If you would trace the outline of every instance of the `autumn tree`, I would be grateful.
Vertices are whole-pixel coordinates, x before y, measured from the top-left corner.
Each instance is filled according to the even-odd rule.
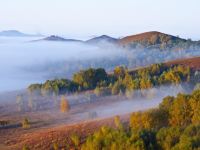
[[[142,112],[134,112],[136,113],[132,113],[130,117],[130,127],[131,127],[136,130],[137,130],[144,128],[148,128],[149,126],[149,122],[148,124],[149,120],[147,114],[143,114]]]
[[[73,134],[70,138],[74,145],[77,150],[78,148],[78,147],[80,144],[80,139],[78,135],[77,134]]]
[[[115,116],[114,119],[114,121],[116,128],[121,130],[122,128],[123,130],[123,126],[120,120],[120,117],[119,116]]]
[[[105,70],[101,68],[96,69],[90,68],[90,69],[82,71],[79,72],[73,75],[73,82],[77,83],[78,85],[84,89],[93,89],[99,84],[102,82],[107,80],[107,74]]]
[[[124,78],[127,71],[127,68],[123,66],[117,66],[116,68],[115,66],[114,72],[114,76],[118,78]]]
[[[175,149],[180,150],[195,150],[200,148],[200,125],[190,125],[186,127],[183,132],[181,136],[180,137],[179,141],[176,146],[175,144],[174,150]]]
[[[126,128],[125,130],[120,130],[118,129],[120,125],[119,117],[115,117],[115,124],[116,128],[102,127],[97,131],[93,134],[89,136],[86,140],[81,146],[81,150],[106,149],[113,150],[120,149],[127,150],[131,149],[146,150],[151,150],[155,149],[164,150],[193,150],[199,149],[200,145],[200,138],[199,113],[200,107],[199,103],[200,99],[200,91],[195,91],[191,95],[184,94],[178,94],[177,97],[173,97],[169,96],[163,99],[163,101],[158,108],[140,112],[136,112],[131,115],[130,120],[130,128]]]
[[[42,84],[32,84],[28,87],[28,91],[30,95],[41,95],[41,90]]]
[[[23,150],[30,150],[30,148],[26,145],[24,145],[22,149]]]
[[[181,78],[179,72],[173,71],[175,70],[169,70],[171,71],[167,72],[166,73],[164,76],[166,82],[169,83],[179,84],[181,82]]]
[[[168,124],[168,117],[165,111],[164,111],[160,109],[150,109],[150,110],[143,112],[138,112],[132,113],[132,115],[130,117],[130,127],[131,127],[136,130],[143,129],[159,129],[161,127],[167,126]]]
[[[68,101],[65,96],[61,96],[60,108],[61,112],[66,113],[64,112],[68,112],[70,110],[70,106]]]
[[[179,140],[181,133],[181,129],[178,127],[171,127],[167,128],[162,128],[158,131],[156,136],[158,143],[159,144],[161,149],[166,150],[171,150],[179,141]]]
[[[191,99],[190,100],[190,104],[192,111],[191,109],[192,117],[192,123],[195,124],[200,124],[200,90],[197,90],[193,92],[192,95]]]
[[[59,150],[59,145],[57,143],[53,143],[53,150]]]
[[[153,85],[152,81],[149,79],[142,78],[140,82],[140,88],[143,89],[147,89],[152,87]]]
[[[28,119],[29,118],[24,118],[24,120],[22,122],[22,128],[24,128],[25,129],[30,128],[30,123]]]
[[[125,89],[126,89],[125,85],[123,83],[122,79],[120,79],[116,82],[115,83],[113,86],[111,91],[113,95],[120,94],[121,92],[121,94],[125,93]]]
[[[126,73],[124,78],[122,82],[123,82],[124,86],[125,85],[127,90],[130,90],[134,89],[134,84],[132,76],[128,73]]]
[[[191,119],[192,115],[191,112],[191,108],[189,104],[189,100],[190,96],[189,95],[179,94],[178,95],[175,100],[174,100],[170,109],[169,114],[170,116],[169,121],[172,126],[185,126],[189,124],[190,122],[191,124]]]

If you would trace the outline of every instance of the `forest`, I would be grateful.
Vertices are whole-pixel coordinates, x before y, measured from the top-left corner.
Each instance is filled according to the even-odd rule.
[[[48,80],[42,84],[33,84],[28,87],[28,91],[31,93],[36,93],[44,96],[49,94],[60,95],[72,93],[81,92],[88,90],[94,90],[98,96],[103,95],[107,95],[128,94],[133,92],[137,90],[143,90],[162,85],[179,84],[185,82],[194,83],[199,82],[199,72],[194,72],[188,67],[183,66],[179,65],[168,66],[163,64],[154,64],[148,67],[135,70],[129,70],[124,66],[120,66],[116,67],[112,73],[107,73],[104,69],[100,68],[96,69],[91,68],[87,70],[83,70],[78,72],[74,74],[72,80],[66,79],[62,79]]]
[[[120,118],[115,116],[115,122],[116,128],[103,127],[92,135],[88,137],[81,147],[81,149],[86,150],[100,149],[111,150],[119,149],[120,150],[153,150],[157,149],[162,150],[167,150],[171,149],[176,150],[180,150],[198,149],[200,145],[200,90],[195,90],[191,95],[183,94],[179,94],[175,97],[165,97],[159,107],[154,109],[143,112],[132,113],[128,127],[120,123]]]
[[[190,94],[179,94],[175,97],[169,96],[165,97],[159,106],[160,107],[141,112],[135,112],[131,114],[130,119],[128,124],[121,123],[119,116],[115,116],[114,119],[115,127],[102,126],[99,130],[83,139],[82,139],[77,135],[73,134],[71,137],[71,145],[66,144],[65,148],[64,146],[59,147],[59,143],[51,143],[54,150],[61,149],[66,150],[71,148],[75,150],[116,150],[172,150],[197,150],[200,146],[200,89],[194,91]]]

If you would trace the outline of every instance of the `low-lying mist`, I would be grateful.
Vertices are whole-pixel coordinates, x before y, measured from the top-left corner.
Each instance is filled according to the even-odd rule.
[[[148,109],[155,108],[161,103],[164,97],[169,96],[175,96],[179,93],[190,93],[192,90],[189,85],[190,84],[184,83],[183,83],[179,85],[172,85],[156,87],[150,89],[142,90],[137,90],[127,95],[119,95],[95,96],[95,94],[86,92],[80,94],[66,95],[65,96],[67,99],[71,108],[68,114],[69,116],[72,115],[74,120],[84,120],[100,118],[104,118],[111,117],[117,115],[122,115],[138,111],[143,111]],[[60,96],[56,98],[58,103],[54,103],[55,97],[49,98],[48,99],[53,102],[53,107],[51,108],[57,108],[56,111],[60,113],[60,110],[58,106],[60,102],[61,97]],[[79,111],[75,111],[78,107]],[[37,106],[41,108],[44,106]],[[40,104],[43,105],[43,103]]]
[[[175,96],[179,93],[190,93],[192,90],[189,84],[183,83],[179,85],[172,85],[156,87],[150,89],[144,90],[136,90],[131,93],[122,95],[110,95],[98,96],[91,92],[86,92],[70,94],[66,94],[65,98],[70,106],[68,111],[63,113],[61,110],[61,103],[63,96],[57,95],[42,96],[42,95],[28,93],[21,91],[21,97],[22,103],[19,102],[15,96],[10,98],[14,100],[10,104],[6,104],[5,100],[0,106],[0,110],[3,112],[0,117],[8,116],[11,122],[15,122],[15,115],[17,118],[21,118],[25,115],[31,120],[36,120],[44,123],[42,126],[54,125],[79,123],[79,122],[97,119],[112,117],[118,115],[124,115],[139,111],[144,111],[149,109],[156,108],[162,101],[164,97],[169,96]],[[3,98],[5,99],[5,95]],[[11,95],[10,93],[7,94]],[[14,116],[14,118],[11,117]]]
[[[96,60],[98,61],[102,59],[108,60],[111,59],[117,59],[123,57],[121,51],[117,50],[113,51],[108,49],[101,49],[97,47],[84,44],[68,42],[49,42],[45,41],[35,42],[27,42],[33,40],[29,38],[25,40],[24,38],[14,41],[11,39],[9,40],[8,38],[4,39],[0,38],[0,55],[0,92],[2,91],[13,90],[17,89],[26,88],[29,84],[37,82],[41,82],[51,78],[58,78],[63,77],[66,75],[70,75],[81,68],[84,68],[87,63],[91,61],[92,62]],[[63,66],[63,62],[71,62],[67,65]]]
[[[26,88],[29,84],[43,82],[48,79],[61,78],[70,78],[72,74],[82,69],[86,69],[90,67],[96,68],[100,67],[104,68],[108,71],[112,71],[116,66],[120,65],[124,65],[130,68],[134,68],[151,64],[156,63],[164,62],[169,60],[173,60],[179,58],[185,58],[195,56],[200,56],[200,51],[194,50],[183,50],[169,51],[134,49],[129,50],[118,47],[105,43],[104,45],[98,46],[90,45],[82,43],[74,42],[49,42],[45,41],[29,42],[36,39],[30,38],[2,38],[1,36],[0,41],[0,92],[5,91],[20,89]]]
[[[132,96],[127,99],[118,101],[101,106],[98,106],[89,111],[94,112],[96,112],[97,116],[101,118],[111,117],[116,115],[120,115],[127,114],[133,112],[142,111],[153,108],[157,107],[162,101],[164,97],[169,96],[175,96],[179,93],[188,93],[191,91],[182,87],[184,86],[182,85],[173,85],[169,86],[163,86],[150,89],[142,91],[143,94],[141,94],[141,91],[136,91],[133,94],[132,92]]]

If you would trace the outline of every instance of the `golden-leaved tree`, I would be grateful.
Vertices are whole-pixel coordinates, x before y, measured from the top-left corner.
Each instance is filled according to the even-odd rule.
[[[68,101],[65,96],[63,96],[61,97],[60,108],[61,112],[63,112],[64,113],[69,111],[70,110],[70,106]]]

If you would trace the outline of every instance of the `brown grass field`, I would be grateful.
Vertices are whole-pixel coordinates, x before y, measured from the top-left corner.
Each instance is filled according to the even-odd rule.
[[[180,59],[172,61],[165,63],[166,64],[170,66],[171,65],[178,65],[187,66],[191,68],[192,69],[196,70],[200,70],[200,57],[193,57],[195,58]]]

